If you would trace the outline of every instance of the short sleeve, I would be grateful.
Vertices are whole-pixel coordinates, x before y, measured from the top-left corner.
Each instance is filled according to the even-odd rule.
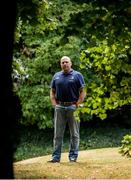
[[[55,84],[55,75],[54,75],[51,81],[50,86],[51,89],[56,89]]]
[[[79,88],[84,88],[85,87],[85,83],[83,75],[80,73],[78,73],[77,76],[79,80]]]

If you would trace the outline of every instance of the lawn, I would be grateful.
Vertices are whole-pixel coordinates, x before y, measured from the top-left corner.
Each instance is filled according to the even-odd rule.
[[[62,158],[60,163],[57,163],[53,164],[46,162],[50,159],[51,155],[42,156],[28,159],[21,161],[15,162],[14,165],[15,178],[18,179],[50,179],[131,179],[131,159],[122,156],[119,152],[119,147],[115,148],[103,148],[88,150],[80,151],[79,154],[78,162],[76,163],[72,163],[68,162],[68,153],[62,153]]]

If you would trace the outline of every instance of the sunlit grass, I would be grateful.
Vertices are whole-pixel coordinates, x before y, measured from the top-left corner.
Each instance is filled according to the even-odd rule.
[[[77,163],[69,163],[68,160],[68,153],[63,153],[62,156],[61,163],[52,164],[46,162],[50,159],[50,155],[40,157],[14,163],[15,177],[16,178],[26,178],[32,179],[30,178],[43,179],[130,179],[131,177],[131,166],[130,159],[122,156],[118,153],[118,148],[104,148],[100,149],[96,149],[84,151],[80,151],[78,161]]]

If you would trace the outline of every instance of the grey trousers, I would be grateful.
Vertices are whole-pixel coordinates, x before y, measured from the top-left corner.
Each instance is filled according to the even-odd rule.
[[[54,118],[54,137],[53,142],[54,148],[52,156],[53,159],[60,160],[61,156],[61,151],[65,129],[67,122],[69,127],[70,133],[70,140],[69,155],[69,159],[72,158],[73,158],[77,159],[78,155],[79,143],[80,135],[79,137],[80,122],[76,121],[74,115],[75,109],[76,111],[76,107],[75,105],[67,106],[56,105],[55,107]]]

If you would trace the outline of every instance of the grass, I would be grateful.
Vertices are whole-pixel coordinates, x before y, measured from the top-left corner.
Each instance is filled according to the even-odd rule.
[[[29,159],[22,161],[21,161],[14,163],[14,167],[15,177],[17,179],[130,179],[131,177],[131,164],[130,159],[126,158],[122,156],[118,152],[119,148],[118,147],[116,148],[106,148],[80,151],[79,154],[78,162],[76,163],[69,163],[68,160],[68,153],[63,153],[62,156],[61,163],[52,164],[47,162],[48,159],[49,161],[50,155],[43,156]]]

